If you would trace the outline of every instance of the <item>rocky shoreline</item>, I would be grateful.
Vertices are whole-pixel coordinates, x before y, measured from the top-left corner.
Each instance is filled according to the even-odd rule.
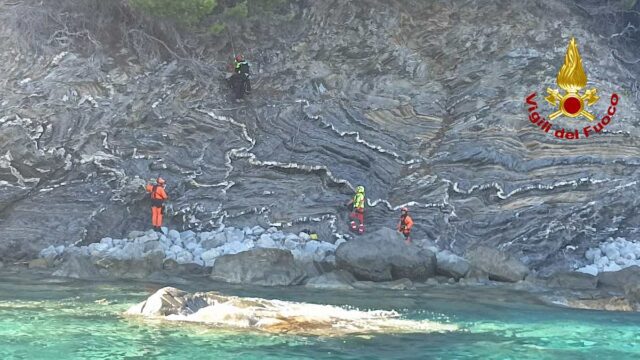
[[[217,282],[264,286],[303,286],[310,289],[347,290],[379,289],[427,291],[434,286],[462,287],[477,286],[502,288],[528,292],[538,297],[544,303],[575,308],[622,311],[640,311],[640,267],[633,264],[617,271],[603,271],[595,275],[579,271],[558,272],[543,278],[506,252],[482,246],[474,247],[461,256],[438,248],[426,239],[407,246],[400,235],[393,230],[384,228],[361,237],[352,238],[337,234],[331,241],[313,240],[304,232],[298,234],[288,233],[273,227],[267,229],[257,226],[243,229],[222,226],[210,232],[179,231],[163,229],[162,233],[132,231],[126,239],[103,238],[100,242],[86,246],[50,247],[41,250],[39,258],[28,262],[28,268],[33,271],[45,272],[57,277],[93,280],[114,280],[125,279],[171,283],[187,283],[192,278],[207,279]]]

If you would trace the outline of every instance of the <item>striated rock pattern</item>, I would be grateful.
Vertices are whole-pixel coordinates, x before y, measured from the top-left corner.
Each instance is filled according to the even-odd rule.
[[[540,2],[468,1],[356,1],[294,2],[289,23],[279,24],[259,23],[234,38],[235,49],[241,49],[253,64],[255,90],[248,100],[236,104],[219,78],[222,65],[205,76],[191,70],[188,61],[142,62],[117,39],[111,44],[102,43],[90,54],[63,45],[83,35],[61,40],[60,34],[33,33],[47,51],[35,51],[23,46],[25,32],[18,21],[20,4],[0,1],[0,226],[0,258],[29,258],[45,247],[94,242],[105,236],[118,237],[149,224],[149,205],[142,187],[147,179],[163,175],[171,201],[166,223],[172,228],[200,230],[224,223],[239,227],[273,223],[314,229],[322,234],[345,232],[346,210],[339,206],[359,183],[367,186],[368,206],[366,220],[369,231],[394,226],[400,206],[408,205],[415,221],[414,239],[427,238],[457,254],[476,244],[507,250],[533,269],[571,268],[585,263],[584,252],[608,237],[639,237],[638,194],[640,169],[638,88],[640,35],[637,1],[575,3],[557,0]],[[576,36],[590,87],[596,87],[602,99],[590,109],[601,117],[613,92],[621,97],[614,120],[599,134],[577,140],[558,140],[529,122],[524,98],[534,90],[543,116],[554,111],[542,100],[546,87],[553,87],[570,37]],[[553,126],[583,127],[585,120],[558,120]],[[226,62],[230,53],[211,51],[209,61]],[[197,45],[205,50],[214,43]]]

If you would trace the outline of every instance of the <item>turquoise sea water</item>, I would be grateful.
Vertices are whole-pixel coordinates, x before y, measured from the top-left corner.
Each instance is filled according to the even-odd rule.
[[[640,359],[640,314],[564,309],[541,305],[524,294],[483,288],[444,288],[416,291],[387,290],[338,292],[314,291],[298,288],[253,288],[204,283],[178,287],[187,290],[215,290],[226,294],[345,306],[349,308],[395,310],[407,319],[425,319],[459,325],[461,330],[447,333],[387,334],[330,337],[279,335],[218,329],[204,326],[126,318],[119,315],[130,306],[141,301],[162,286],[156,284],[83,282],[0,274],[0,359],[336,359]]]

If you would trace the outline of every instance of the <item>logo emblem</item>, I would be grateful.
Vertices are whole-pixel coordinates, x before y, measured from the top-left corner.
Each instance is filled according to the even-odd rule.
[[[567,49],[564,62],[557,76],[557,84],[561,89],[565,90],[566,94],[562,95],[558,89],[547,88],[548,96],[544,99],[555,107],[560,107],[557,111],[549,115],[549,119],[553,120],[561,115],[573,118],[581,116],[585,117],[591,122],[596,117],[585,109],[585,103],[592,107],[598,100],[597,91],[595,88],[587,90],[584,94],[580,94],[580,90],[586,87],[587,78],[582,65],[582,61],[577,46],[575,38],[572,38]]]
[[[554,112],[549,115],[547,121],[540,113],[540,109],[536,99],[536,91],[532,92],[526,97],[525,102],[529,115],[530,122],[545,133],[551,132],[558,139],[576,140],[588,137],[592,134],[602,132],[607,125],[612,121],[620,98],[618,94],[612,92],[606,113],[596,124],[583,127],[582,129],[568,129],[561,127],[565,122],[559,121],[559,124],[549,122],[561,116],[571,118],[583,117],[592,122],[596,118],[587,108],[596,104],[599,99],[596,88],[588,89],[582,93],[587,84],[587,78],[585,74],[575,38],[571,38],[565,56],[564,62],[556,78],[557,85],[562,90],[547,88],[546,101],[553,106]]]

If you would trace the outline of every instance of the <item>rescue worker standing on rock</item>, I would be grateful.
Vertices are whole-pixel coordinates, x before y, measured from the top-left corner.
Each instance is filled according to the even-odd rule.
[[[168,199],[165,189],[166,183],[164,179],[160,177],[158,177],[155,184],[147,184],[146,191],[150,193],[151,199],[152,221],[153,227],[155,231],[161,231],[162,223],[163,219],[164,205],[164,201]]]
[[[409,216],[407,207],[403,207],[401,210],[401,215],[400,220],[398,226],[398,231],[402,233],[405,237],[405,243],[410,245],[411,241],[410,237],[412,226],[413,228],[414,223],[411,217]]]
[[[365,192],[364,186],[356,186],[356,192],[353,198],[347,203],[344,205],[348,206],[353,204],[353,210],[350,215],[350,218],[355,220],[352,220],[350,224],[350,230],[359,232],[357,234],[363,234],[365,230],[364,223]],[[359,220],[357,225],[355,219],[356,220]]]

